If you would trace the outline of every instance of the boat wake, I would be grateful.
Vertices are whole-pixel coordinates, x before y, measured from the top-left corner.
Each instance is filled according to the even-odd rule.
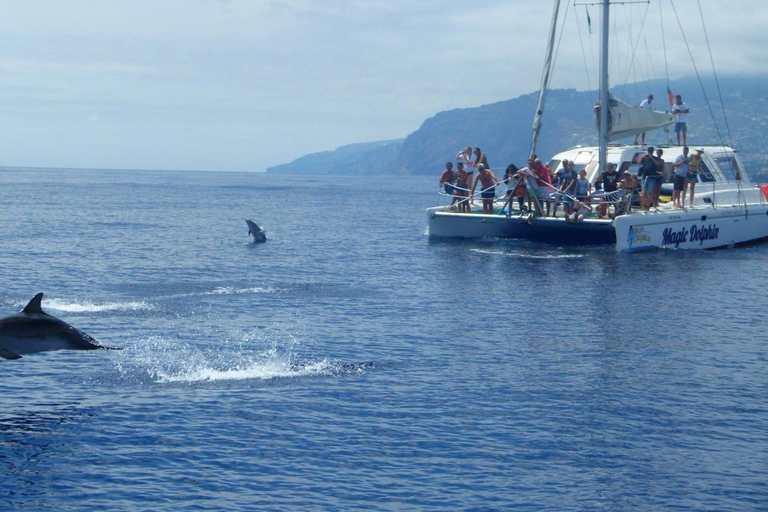
[[[123,311],[145,311],[152,310],[156,307],[148,302],[142,301],[108,302],[101,303],[90,301],[72,301],[54,298],[45,300],[45,309],[71,313],[93,313]],[[15,304],[18,308],[25,306],[27,302],[19,302]]]
[[[473,252],[491,255],[497,255],[527,259],[576,259],[583,258],[585,254],[573,254],[549,253],[533,254],[529,252],[492,250],[475,248],[470,250]]]

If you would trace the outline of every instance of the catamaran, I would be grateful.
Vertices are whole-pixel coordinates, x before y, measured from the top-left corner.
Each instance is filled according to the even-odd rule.
[[[669,203],[647,210],[632,207],[633,195],[605,194],[601,200],[608,203],[613,218],[595,218],[588,216],[582,220],[573,221],[567,217],[551,217],[543,215],[544,209],[539,197],[532,197],[535,209],[530,212],[517,210],[509,199],[495,201],[494,213],[458,212],[455,204],[431,207],[427,211],[430,238],[518,238],[562,245],[593,245],[614,244],[618,251],[633,251],[652,248],[705,249],[736,246],[768,239],[768,188],[753,184],[734,149],[726,144],[696,145],[702,159],[693,200],[681,208]],[[637,176],[646,147],[614,143],[619,139],[666,127],[676,121],[671,114],[628,105],[610,94],[608,84],[608,51],[610,0],[599,0],[602,11],[600,73],[600,100],[594,111],[599,134],[599,145],[592,147],[577,146],[554,155],[547,166],[554,171],[561,169],[565,159],[585,169],[590,182],[594,183],[609,163],[614,164],[620,175],[627,171]],[[535,155],[550,78],[560,0],[555,0],[542,81],[534,122],[530,156]],[[666,176],[671,176],[673,162],[683,153],[681,146],[663,145]],[[534,174],[525,172],[522,177],[529,191],[537,190],[539,185]],[[617,211],[627,212],[616,216]]]

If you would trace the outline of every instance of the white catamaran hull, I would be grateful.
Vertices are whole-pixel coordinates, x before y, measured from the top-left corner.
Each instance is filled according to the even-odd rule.
[[[617,251],[635,251],[656,248],[689,249],[710,249],[756,242],[768,239],[768,204],[753,204],[748,206],[727,206],[715,208],[700,208],[658,215],[653,213],[636,213],[631,215],[616,217],[615,223]]]

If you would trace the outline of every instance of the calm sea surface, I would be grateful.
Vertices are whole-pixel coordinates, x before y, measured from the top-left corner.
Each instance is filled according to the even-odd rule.
[[[610,248],[562,248],[515,241],[428,242],[424,209],[436,203],[437,178],[286,177],[241,173],[0,170],[0,316],[19,311],[36,292],[44,292],[43,308],[120,351],[58,352],[28,355],[17,361],[0,360],[0,508],[76,510],[96,509],[443,510],[596,510],[755,510],[768,508],[768,245],[713,252],[657,252],[622,256]],[[249,243],[246,217],[267,228],[268,243]]]

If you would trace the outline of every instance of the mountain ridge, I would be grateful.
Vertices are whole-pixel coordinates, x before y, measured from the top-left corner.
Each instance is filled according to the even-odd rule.
[[[539,92],[531,92],[514,98],[480,106],[446,110],[424,120],[420,127],[403,139],[346,145],[335,150],[307,155],[292,162],[267,169],[268,173],[342,174],[347,175],[397,173],[407,175],[423,175],[438,174],[444,167],[446,161],[453,161],[456,153],[467,145],[481,148],[495,170],[501,171],[510,163],[523,164],[530,149],[533,116]],[[763,154],[768,143],[768,83],[760,76],[730,76],[719,79],[728,118],[723,118],[720,106],[707,107],[720,95],[715,80],[707,79],[701,82],[692,76],[670,82],[669,87],[692,107],[688,122],[688,145],[727,143],[729,131],[747,169],[754,176],[768,168],[768,155]],[[578,145],[598,145],[598,135],[591,115],[598,91],[578,91],[574,89],[549,90],[537,152],[545,161],[559,151]],[[613,87],[613,91],[628,102],[637,104],[650,93],[655,95],[654,109],[669,110],[666,81],[656,80]],[[665,144],[675,138],[672,128],[668,132],[658,131],[647,133],[646,142],[650,144]],[[632,137],[617,142],[632,143]]]

